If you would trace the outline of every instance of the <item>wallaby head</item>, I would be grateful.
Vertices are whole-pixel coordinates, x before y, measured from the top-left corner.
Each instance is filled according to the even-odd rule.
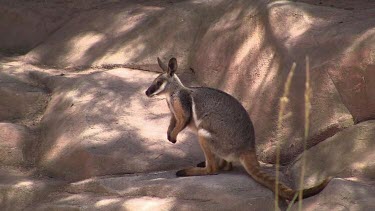
[[[165,94],[170,92],[174,88],[179,85],[182,85],[175,73],[177,69],[177,61],[174,57],[169,60],[168,66],[163,63],[159,58],[157,58],[159,66],[160,66],[163,71],[158,77],[156,77],[150,86],[145,93],[148,97],[152,97],[156,95]]]

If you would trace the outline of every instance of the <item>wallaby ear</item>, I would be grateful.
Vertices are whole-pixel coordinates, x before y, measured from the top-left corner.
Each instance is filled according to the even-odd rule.
[[[171,76],[173,76],[174,72],[175,73],[177,69],[177,62],[176,58],[171,58],[169,61],[168,65],[168,69],[167,73]]]
[[[160,67],[163,71],[163,72],[167,72],[168,71],[168,67],[161,61],[159,57],[157,57],[157,60]]]

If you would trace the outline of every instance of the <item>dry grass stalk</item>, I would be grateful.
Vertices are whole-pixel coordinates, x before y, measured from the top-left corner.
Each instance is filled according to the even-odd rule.
[[[298,210],[302,210],[302,201],[304,181],[305,166],[306,158],[305,159],[306,144],[309,133],[310,119],[311,105],[310,98],[311,100],[312,91],[310,85],[310,75],[309,58],[310,57],[306,56],[306,73],[305,92],[304,96],[305,104],[305,119],[304,132],[303,149],[301,161],[302,163],[301,167],[300,182],[299,189],[300,187],[299,199],[298,206]]]
[[[287,79],[284,85],[284,90],[283,95],[280,99],[280,104],[277,127],[278,134],[281,134],[280,133],[281,129],[283,120],[290,114],[286,115],[285,114],[286,107],[289,101],[288,97],[292,78],[296,67],[296,63],[293,63],[293,64],[290,71],[289,72]],[[275,194],[275,210],[278,210],[278,205],[279,197],[278,193],[279,191],[278,186],[279,188],[279,177],[280,157],[280,144],[281,140],[280,135],[278,135],[278,138],[276,144],[276,173]]]

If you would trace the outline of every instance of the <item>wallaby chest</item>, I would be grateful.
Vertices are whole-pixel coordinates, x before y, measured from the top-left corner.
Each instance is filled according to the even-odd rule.
[[[181,89],[183,90],[179,90],[167,95],[166,98],[167,103],[171,113],[173,114],[176,119],[183,118],[189,120],[189,124],[190,123],[192,110],[192,101],[191,97],[190,92],[189,90]]]

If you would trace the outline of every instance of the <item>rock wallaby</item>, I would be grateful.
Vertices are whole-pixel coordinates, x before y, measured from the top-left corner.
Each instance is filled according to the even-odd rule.
[[[220,170],[230,170],[232,167],[232,162],[240,162],[250,176],[255,180],[275,192],[275,178],[262,171],[259,165],[256,154],[254,128],[251,120],[247,112],[240,102],[230,95],[220,90],[204,87],[185,87],[175,73],[177,69],[177,60],[174,58],[170,58],[168,66],[162,63],[158,57],[158,64],[165,71],[155,79],[145,93],[148,97],[152,97],[156,95],[165,95],[171,114],[170,124],[167,133],[167,137],[170,142],[175,143],[178,135],[184,128],[189,127],[197,132],[200,145],[204,153],[206,161],[204,167],[193,167],[177,171],[176,175],[180,177],[185,176],[194,176],[216,174]],[[291,200],[296,193],[296,191],[279,182],[279,196],[287,200]],[[319,185],[308,189],[303,189],[303,198],[309,197],[318,193],[328,184],[329,178]]]

